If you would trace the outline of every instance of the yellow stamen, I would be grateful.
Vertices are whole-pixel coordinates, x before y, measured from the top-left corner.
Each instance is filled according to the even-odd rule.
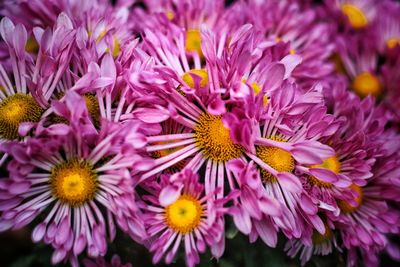
[[[360,8],[354,5],[350,4],[342,4],[341,6],[341,10],[343,13],[347,18],[351,26],[356,29],[360,29],[363,28],[368,25],[368,21],[367,18],[363,12]]]
[[[361,97],[365,97],[369,95],[378,96],[382,89],[381,84],[378,78],[374,75],[368,72],[364,72],[355,77],[355,78],[352,83],[352,89]]]
[[[101,126],[100,125],[100,110],[99,106],[98,101],[95,94],[88,94],[90,93],[83,95],[91,120],[92,118],[93,124],[97,127]]]
[[[191,74],[194,74],[201,77],[200,84],[199,83],[200,88],[201,88],[205,87],[208,83],[208,74],[206,70],[202,69],[191,69],[191,70],[187,72],[182,75],[182,78],[187,85],[191,88],[195,88],[195,83]]]
[[[174,12],[172,11],[168,11],[165,13],[167,17],[169,20],[173,20],[175,16]]]
[[[333,157],[328,158],[323,161],[323,163],[310,166],[310,168],[320,168],[327,169],[337,174],[340,172],[341,166],[339,159],[335,156],[331,156]],[[316,177],[309,175],[308,177],[308,181],[312,184],[319,187],[323,187],[328,188],[332,187],[332,184],[327,182],[322,181]]]
[[[386,42],[387,47],[390,49],[392,49],[396,47],[396,46],[400,46],[400,37],[392,37],[394,38],[389,38]]]
[[[0,104],[0,137],[11,140],[18,138],[18,130],[20,123],[25,122],[38,122],[43,112],[43,110],[39,105],[32,97],[33,96],[17,93],[19,94],[12,95],[3,100]]]
[[[86,161],[74,158],[57,165],[51,170],[51,174],[50,183],[52,191],[54,197],[71,206],[79,206],[93,199],[97,191],[98,187],[97,175],[94,170],[92,165]]]
[[[113,42],[114,46],[113,47],[113,51],[112,55],[114,58],[117,57],[118,53],[119,55],[120,50],[120,46],[118,40],[116,36],[113,37]]]
[[[175,202],[165,208],[165,220],[168,226],[175,231],[181,234],[185,234],[189,233],[193,231],[197,228],[200,223],[203,213],[203,209],[199,201],[193,197],[186,194],[182,194]]]
[[[290,53],[291,55],[295,55],[296,54],[296,50],[292,48],[290,48]]]
[[[218,162],[224,162],[234,158],[238,158],[243,153],[243,149],[239,144],[234,144],[230,136],[229,130],[223,124],[221,116],[216,116],[205,113],[199,117],[197,126],[195,127],[194,132],[195,137],[196,141],[196,145],[200,148],[203,154],[206,158],[211,159]]]
[[[108,32],[106,29],[102,31],[99,35],[96,40],[96,43],[99,43],[104,37],[107,33]]]
[[[352,206],[351,204],[344,200],[338,200],[337,203],[339,207],[343,213],[351,213],[355,211],[359,208],[362,203],[363,199],[363,195],[362,188],[359,186],[355,184],[352,184],[349,188],[356,192],[357,194],[354,199],[354,202],[356,202],[356,206]]]
[[[201,35],[199,30],[188,30],[186,33],[186,51],[189,52],[197,52],[200,57],[203,57],[203,55],[201,47]]]
[[[256,153],[257,157],[274,169],[279,172],[293,172],[295,165],[294,159],[290,153],[282,149],[276,147],[268,146],[256,146]],[[260,167],[261,177],[264,182],[275,182],[277,181],[276,177],[264,169]],[[286,142],[286,140],[282,138],[273,135],[270,139],[281,142]]]
[[[29,37],[25,46],[25,50],[28,52],[33,54],[37,54],[39,50],[39,46],[35,38],[33,37]]]

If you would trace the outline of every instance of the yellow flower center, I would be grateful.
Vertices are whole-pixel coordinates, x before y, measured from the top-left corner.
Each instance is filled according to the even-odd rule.
[[[93,199],[98,188],[97,174],[95,172],[92,165],[87,161],[74,158],[57,165],[51,170],[51,174],[50,183],[53,195],[62,202],[72,206],[79,206]]]
[[[257,157],[274,169],[279,172],[290,172],[294,171],[295,163],[294,159],[290,153],[282,149],[276,147],[268,146],[256,146],[256,153]],[[264,182],[275,182],[277,181],[276,177],[264,169],[260,168],[261,177]],[[281,142],[287,142],[283,138],[272,136],[270,139]]]
[[[310,168],[320,168],[327,169],[337,174],[339,173],[341,169],[341,165],[339,160],[336,156],[332,156],[332,157],[325,159],[322,164],[311,165]],[[308,176],[308,181],[312,184],[319,187],[323,187],[328,188],[332,187],[332,184],[327,182],[322,181],[316,177],[311,175]]]
[[[354,5],[350,4],[342,4],[341,6],[341,10],[343,13],[347,18],[351,26],[356,29],[360,29],[363,28],[368,25],[368,21],[365,15],[361,9]]]
[[[352,184],[349,188],[356,192],[357,194],[354,199],[354,202],[356,202],[356,206],[352,206],[351,204],[346,201],[342,200],[338,200],[338,202],[337,203],[342,212],[347,213],[351,213],[355,211],[359,208],[362,203],[363,199],[363,195],[362,188],[359,186],[355,184]]]
[[[219,162],[223,161],[224,162],[234,158],[238,158],[243,153],[243,149],[239,144],[234,144],[230,137],[229,129],[226,128],[223,124],[221,116],[217,116],[211,115],[207,113],[203,113],[198,119],[198,123],[194,130],[194,133],[197,145],[201,150],[204,156],[209,159]]]
[[[165,208],[165,220],[168,226],[175,231],[181,234],[186,234],[191,232],[195,230],[198,226],[200,222],[201,218],[203,214],[203,210],[199,201],[193,197],[186,194],[182,194],[175,202]]]
[[[332,230],[325,224],[325,232],[324,234],[320,234],[319,232],[314,230],[312,237],[312,241],[314,245],[318,245],[328,241],[332,238],[333,234]]]
[[[43,112],[43,110],[35,100],[30,95],[20,94],[19,93],[10,96],[3,100],[0,104],[0,137],[6,139],[12,140],[18,138],[18,130],[20,123],[25,122],[38,122]]]
[[[191,69],[191,70],[187,72],[182,75],[182,78],[187,85],[191,88],[195,88],[195,83],[191,74],[194,74],[201,77],[200,84],[199,83],[200,87],[201,88],[205,87],[208,83],[208,74],[206,70],[202,69]]]
[[[400,37],[392,37],[394,38],[389,38],[386,42],[387,47],[390,49],[392,49],[396,47],[396,46],[400,46]]]
[[[100,125],[100,110],[99,106],[98,101],[95,94],[85,94],[83,97],[85,101],[91,120],[92,118],[93,124],[97,127],[101,126]]]
[[[204,56],[203,55],[201,47],[201,35],[199,30],[188,30],[186,33],[186,51],[189,52],[197,52],[200,57]]]
[[[355,78],[352,83],[352,89],[361,97],[365,97],[371,94],[371,95],[376,96],[381,92],[382,87],[380,82],[378,78],[374,75],[368,72],[364,72],[355,77]]]

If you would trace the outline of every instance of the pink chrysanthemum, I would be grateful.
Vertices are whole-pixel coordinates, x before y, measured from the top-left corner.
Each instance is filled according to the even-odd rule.
[[[349,88],[361,97],[365,97],[369,95],[372,95],[376,97],[380,96],[383,92],[384,88],[378,67],[378,57],[377,48],[374,43],[369,43],[367,39],[369,36],[358,36],[344,35],[337,38],[337,47],[340,58],[340,66],[339,71],[342,71],[348,78]]]
[[[132,28],[128,20],[128,7],[132,1],[123,1],[124,3],[113,6],[109,1],[99,0],[86,2],[65,0],[45,1],[40,0],[26,1],[19,0],[17,1],[6,1],[1,12],[15,21],[21,23],[30,31],[39,26],[43,28],[52,27],[55,25],[59,15],[63,13],[71,18],[71,27],[78,31],[77,38],[78,50],[76,51],[81,60],[87,61],[87,65],[91,60],[100,59],[102,55],[109,52],[115,57],[119,54],[120,48],[124,45],[126,41],[132,39],[131,34]],[[38,42],[33,38],[28,38],[27,51],[36,54],[38,46]]]
[[[159,182],[152,182],[145,184],[144,188],[153,194],[149,195],[144,195],[143,198],[146,202],[144,206],[143,216],[150,239],[149,250],[154,252],[153,263],[157,263],[165,254],[165,260],[167,264],[171,263],[175,256],[180,246],[184,245],[187,266],[191,267],[199,263],[199,254],[204,252],[209,245],[213,254],[217,259],[221,256],[224,249],[225,240],[224,231],[224,220],[223,216],[226,211],[223,206],[225,199],[215,200],[215,195],[220,188],[212,192],[206,193],[203,185],[198,182],[198,175],[187,168],[181,172],[175,174],[171,176],[162,176]]]
[[[154,82],[147,85],[154,87],[158,95],[168,103],[168,115],[177,125],[169,128],[174,132],[155,136],[150,136],[146,139],[149,144],[146,148],[147,152],[164,154],[164,156],[156,159],[154,168],[141,176],[142,180],[152,177],[186,159],[186,168],[191,168],[197,172],[202,166],[206,166],[205,175],[206,192],[213,191],[214,187],[224,185],[224,175],[227,171],[226,166],[227,161],[240,157],[243,153],[243,147],[235,142],[234,138],[244,140],[250,139],[241,136],[247,134],[246,129],[237,129],[234,137],[230,130],[230,126],[224,119],[227,113],[236,113],[234,105],[241,105],[222,99],[229,97],[229,92],[223,88],[224,83],[220,81],[220,75],[215,56],[216,45],[212,39],[204,43],[206,63],[205,69],[197,69],[186,74],[179,64],[179,57],[166,48],[157,49],[161,55],[168,55],[170,60],[161,56],[167,63],[168,67],[155,68],[159,72],[158,79],[152,78]],[[212,33],[208,32],[203,35],[212,38]],[[152,117],[159,117],[160,112],[155,112]],[[223,196],[223,189],[218,195]],[[244,32],[239,31],[238,37]],[[160,66],[163,62],[157,62]],[[149,114],[145,117],[150,118]]]
[[[107,248],[106,235],[113,239],[116,233],[115,223],[133,238],[140,241],[147,236],[132,191],[132,182],[128,168],[143,159],[127,144],[141,138],[135,130],[139,127],[134,123],[123,125],[103,124],[101,130],[98,134],[89,118],[84,99],[72,91],[65,96],[65,103],[61,102],[54,103],[54,108],[58,115],[68,119],[69,125],[55,124],[43,129],[40,123],[36,130],[36,135],[24,143],[9,144],[5,148],[13,160],[8,165],[10,177],[1,181],[1,205],[2,214],[0,220],[1,230],[18,229],[30,223],[41,214],[46,214],[43,221],[38,224],[33,231],[32,238],[35,242],[42,240],[55,248],[51,262],[55,264],[69,258],[73,266],[78,266],[76,257],[86,248],[89,255],[93,257],[105,255]]]
[[[389,56],[394,55],[395,57],[395,53],[390,54],[390,52],[396,49],[396,47],[398,51],[400,44],[400,26],[398,22],[398,19],[400,15],[400,7],[399,3],[394,2],[390,1],[385,1],[380,7],[379,12],[386,15],[384,16],[379,16],[375,25],[374,24],[374,29],[376,32],[376,41],[380,50],[382,54],[388,53]]]
[[[333,19],[337,21],[339,18],[349,29],[356,30],[363,30],[370,27],[374,22],[377,16],[378,12],[378,8],[381,1],[367,0],[325,0],[325,4],[327,5],[328,13],[331,13]]]
[[[243,7],[250,23],[254,24],[256,28],[262,32],[265,36],[266,41],[271,44],[283,42],[288,44],[290,54],[296,54],[301,56],[301,62],[293,71],[292,76],[296,78],[297,82],[308,87],[314,83],[321,80],[333,72],[333,66],[328,60],[332,53],[334,48],[332,41],[332,31],[327,23],[323,23],[317,18],[317,14],[312,8],[302,8],[300,3],[285,0],[281,1],[270,0],[261,2],[254,0],[249,4],[237,3]]]
[[[48,105],[49,99],[52,97],[69,62],[71,48],[73,44],[74,31],[68,27],[65,23],[69,19],[64,15],[60,15],[59,20],[54,29],[48,29],[44,32],[41,28],[36,28],[37,37],[40,44],[40,49],[35,64],[25,50],[28,36],[24,27],[19,24],[16,26],[7,18],[3,18],[0,24],[0,29],[1,35],[8,47],[10,56],[10,60],[13,77],[10,79],[2,64],[0,64],[1,77],[0,82],[0,144],[10,140],[16,140],[20,138],[19,127],[23,124],[27,125],[38,123]],[[6,154],[0,158],[0,166],[6,158]]]
[[[304,190],[297,174],[303,172],[305,167],[314,164],[321,164],[327,158],[334,155],[332,148],[317,141],[320,138],[331,135],[337,126],[333,121],[332,116],[326,114],[326,108],[321,105],[322,98],[321,89],[317,87],[304,94],[299,91],[294,84],[284,84],[281,90],[275,90],[270,96],[270,100],[265,108],[264,114],[258,121],[254,129],[255,136],[254,140],[255,150],[246,152],[247,157],[257,165],[266,191],[289,209],[297,224],[291,233],[297,236],[306,228],[311,226],[316,228],[320,233],[324,233],[325,229],[323,222],[317,215],[318,209],[316,205]],[[317,120],[314,114],[319,114]]]
[[[289,256],[293,257],[299,254],[302,264],[308,261],[313,254],[324,255],[331,253],[334,247],[339,249],[334,232],[335,226],[334,222],[342,211],[343,203],[350,203],[357,205],[354,201],[354,195],[348,188],[354,184],[363,185],[373,176],[372,167],[380,155],[381,143],[379,139],[383,132],[387,119],[382,108],[374,108],[374,103],[369,96],[361,101],[354,95],[348,93],[343,83],[339,82],[333,90],[332,109],[333,114],[339,119],[340,127],[330,136],[320,140],[335,150],[335,155],[324,160],[322,164],[300,167],[305,174],[301,179],[303,186],[319,209],[319,213],[323,215],[326,231],[324,235],[313,231],[305,231],[300,240],[289,240],[285,247]]]

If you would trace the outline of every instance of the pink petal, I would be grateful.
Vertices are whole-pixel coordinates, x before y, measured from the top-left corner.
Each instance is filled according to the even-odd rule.
[[[244,234],[248,235],[251,231],[251,222],[250,217],[248,214],[248,213],[241,209],[237,208],[236,208],[233,213],[233,216],[234,222],[237,228]]]
[[[293,193],[301,193],[302,191],[302,185],[299,179],[294,175],[290,173],[284,172],[282,173],[278,173],[277,176],[279,183],[279,184],[287,190]]]
[[[314,215],[318,212],[318,208],[317,205],[312,202],[311,198],[304,194],[302,194],[301,197],[300,205],[301,207],[307,214]]]
[[[144,122],[149,123],[159,123],[166,120],[170,117],[169,111],[164,109],[146,108],[137,108],[133,113],[137,118]]]
[[[280,61],[285,67],[285,72],[284,79],[286,79],[290,76],[292,72],[302,61],[302,60],[301,56],[297,55],[287,55]]]
[[[309,169],[310,174],[314,176],[318,179],[324,182],[330,183],[334,183],[339,180],[338,179],[337,175],[331,171],[327,169],[319,168],[313,168]]]
[[[274,228],[272,223],[271,223],[269,219],[264,219],[260,221],[254,221],[254,225],[260,237],[267,245],[271,247],[275,247],[277,243],[277,232]]]
[[[281,207],[279,202],[275,199],[271,198],[263,197],[259,200],[259,206],[262,212],[268,215],[273,216],[280,216],[282,213]]]
[[[264,88],[269,91],[273,91],[281,85],[283,81],[285,72],[285,68],[283,64],[278,63],[274,63],[265,73],[266,77],[270,77],[265,81]]]
[[[46,225],[45,223],[41,223],[35,227],[32,233],[32,239],[34,242],[38,242],[42,240],[45,234],[46,229]]]
[[[177,200],[181,194],[181,193],[183,186],[184,185],[178,186],[169,185],[167,186],[161,190],[159,197],[159,201],[161,205],[165,207],[171,204]]]

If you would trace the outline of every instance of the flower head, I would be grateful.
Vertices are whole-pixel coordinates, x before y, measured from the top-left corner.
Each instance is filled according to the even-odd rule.
[[[199,252],[204,253],[208,245],[216,258],[221,256],[224,249],[224,220],[223,216],[225,212],[223,205],[226,200],[220,199],[215,201],[215,195],[221,187],[212,192],[206,193],[203,184],[199,183],[197,174],[188,169],[185,169],[171,176],[162,176],[159,183],[155,181],[148,183],[145,187],[150,187],[153,194],[142,196],[146,203],[144,207],[144,219],[147,230],[151,239],[149,249],[154,253],[153,262],[156,263],[165,255],[166,263],[171,263],[175,256],[180,246],[184,245],[187,266],[193,266],[199,262]]]
[[[98,134],[89,118],[83,98],[72,91],[66,94],[65,103],[55,103],[55,110],[60,115],[69,109],[69,125],[55,124],[46,128],[40,125],[36,128],[36,135],[23,143],[14,143],[7,147],[7,152],[11,154],[12,161],[8,166],[10,177],[2,181],[2,195],[8,196],[2,200],[1,230],[18,229],[30,223],[41,214],[45,214],[44,219],[33,229],[32,238],[35,242],[42,240],[54,248],[52,260],[54,264],[69,258],[72,264],[77,265],[76,258],[85,248],[91,257],[104,256],[107,250],[106,235],[113,239],[116,233],[115,223],[133,238],[139,241],[147,236],[132,191],[132,182],[128,169],[132,163],[141,159],[126,142],[134,135],[136,127],[132,124],[128,124],[121,128],[111,124],[104,124]]]

